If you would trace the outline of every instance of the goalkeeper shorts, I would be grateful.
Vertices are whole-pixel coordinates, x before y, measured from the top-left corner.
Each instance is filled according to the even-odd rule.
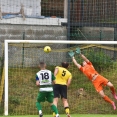
[[[103,86],[106,86],[109,81],[109,80],[104,77],[100,75],[99,74],[93,82],[92,82],[97,92],[101,92],[99,91],[103,90]]]

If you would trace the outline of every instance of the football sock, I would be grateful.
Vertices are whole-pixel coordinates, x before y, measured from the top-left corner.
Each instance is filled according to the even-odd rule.
[[[56,114],[56,117],[60,117],[59,114]]]
[[[42,110],[39,110],[39,115],[42,114]]]
[[[116,110],[116,106],[114,102],[112,104],[114,110]]]
[[[53,113],[53,117],[57,116],[56,115],[54,111]]]
[[[111,90],[113,95],[116,100],[117,100],[117,96],[115,90],[115,89],[116,88],[112,87],[109,89]]]
[[[109,98],[109,97],[105,95],[103,98],[105,101],[111,104],[114,102]]]
[[[56,106],[54,105],[55,104],[51,105],[51,109],[52,109],[54,113],[55,111],[55,114],[58,114],[58,110]]]
[[[65,107],[65,111],[67,115],[68,114],[70,113],[69,107]]]
[[[42,110],[42,108],[39,102],[36,102],[36,106],[38,110]]]
[[[112,94],[115,94],[115,88],[114,87],[110,87],[110,89],[112,92]]]

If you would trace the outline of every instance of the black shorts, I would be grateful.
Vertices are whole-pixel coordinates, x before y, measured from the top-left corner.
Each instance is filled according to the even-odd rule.
[[[65,85],[55,84],[53,87],[54,94],[54,98],[58,98],[56,97],[61,98],[59,97],[67,99],[67,86]]]

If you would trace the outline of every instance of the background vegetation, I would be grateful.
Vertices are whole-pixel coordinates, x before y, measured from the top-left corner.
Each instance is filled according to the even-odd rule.
[[[30,68],[23,68],[17,67],[17,69],[15,68],[9,68],[9,114],[12,115],[25,115],[29,114],[33,115],[34,114],[38,114],[37,110],[35,106],[38,89],[35,84],[35,73],[39,71],[39,67],[35,68],[34,67]],[[73,75],[73,79],[71,84],[69,88],[68,89],[68,99],[70,107],[71,112],[72,114],[76,113],[81,114],[98,114],[96,113],[105,114],[117,114],[117,112],[112,109],[111,105],[107,103],[98,95],[93,86],[91,82],[76,68],[72,62],[70,62],[70,65],[69,70]],[[87,56],[91,61],[99,72],[101,74],[107,78],[114,84],[116,89],[117,89],[117,82],[116,77],[117,79],[117,61],[113,60],[109,56],[104,54],[103,52],[95,53],[95,51],[89,51],[91,52]],[[45,114],[52,114],[52,112],[47,102],[42,103],[43,113]],[[64,109],[61,100],[59,100],[58,108],[60,114],[65,114]],[[113,97],[108,87],[104,87],[105,92],[110,98],[116,102],[117,102]],[[51,70],[53,73],[55,66],[48,66],[47,68]],[[3,114],[3,105],[1,105],[0,113]],[[78,55],[76,57],[77,61],[81,62],[81,60]],[[86,53],[85,50],[83,53],[87,54]]]

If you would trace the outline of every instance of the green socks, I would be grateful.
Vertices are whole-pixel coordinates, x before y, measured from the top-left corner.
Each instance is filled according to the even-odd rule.
[[[55,114],[58,114],[58,110],[56,106],[55,105],[51,105],[51,109],[52,109],[54,113],[55,111]]]
[[[36,106],[38,110],[42,110],[42,108],[39,102],[36,102]]]

